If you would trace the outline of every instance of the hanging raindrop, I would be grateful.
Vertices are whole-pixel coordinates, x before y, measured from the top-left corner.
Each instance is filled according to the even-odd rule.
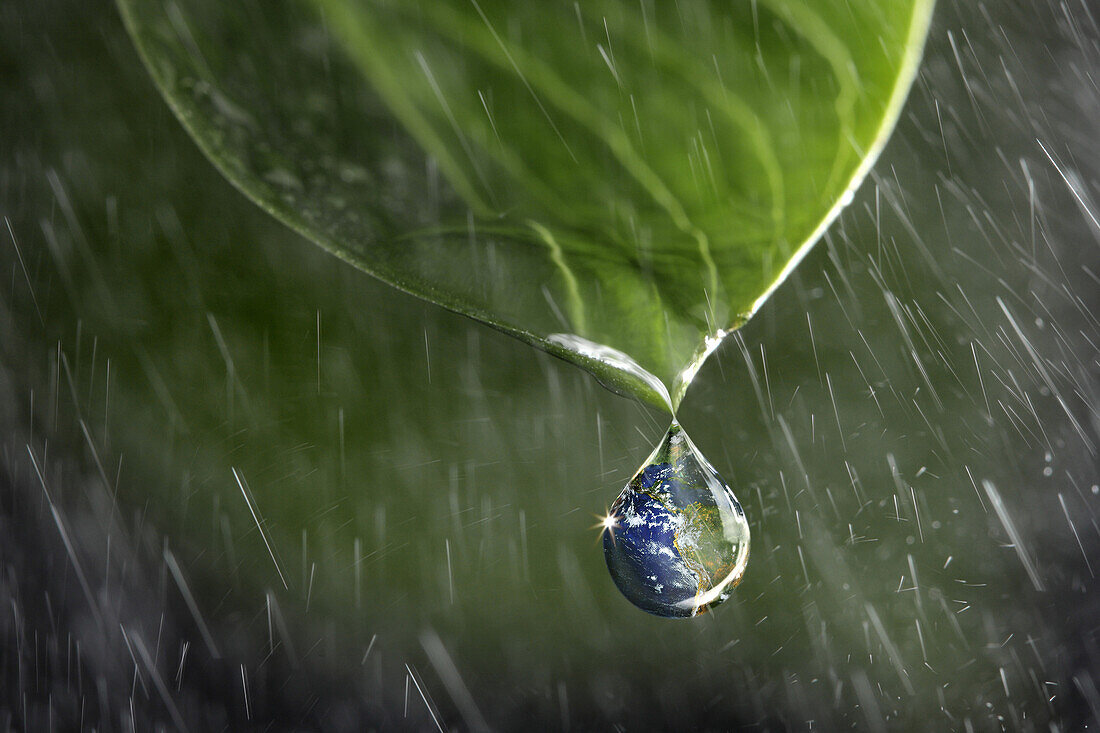
[[[664,438],[618,497],[603,524],[605,530],[603,540],[605,558],[613,580],[627,599],[646,612],[665,617],[693,617],[724,601],[743,576],[749,556],[749,526],[736,496],[674,420]]]

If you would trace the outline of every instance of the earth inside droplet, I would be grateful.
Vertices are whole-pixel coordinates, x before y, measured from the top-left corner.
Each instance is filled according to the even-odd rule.
[[[743,510],[731,489],[696,448],[675,420],[659,445],[616,500],[604,525],[604,554],[611,576],[624,596],[642,610],[662,617],[693,617],[724,601],[743,576],[749,556],[749,527]]]

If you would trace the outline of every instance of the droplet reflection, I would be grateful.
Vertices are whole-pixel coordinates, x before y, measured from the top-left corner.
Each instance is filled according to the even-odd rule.
[[[604,523],[604,555],[613,580],[628,600],[649,613],[666,617],[692,617],[722,602],[743,577],[749,554],[749,527],[737,497],[690,440],[675,420],[654,452],[620,494]]]

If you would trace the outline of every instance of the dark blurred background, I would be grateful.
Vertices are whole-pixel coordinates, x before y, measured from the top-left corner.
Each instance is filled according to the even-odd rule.
[[[891,144],[850,207],[772,301],[707,363],[680,411],[683,426],[737,491],[750,519],[754,541],[747,579],[727,603],[696,621],[659,620],[632,608],[609,581],[594,524],[664,431],[668,419],[605,391],[584,373],[485,327],[405,296],[338,262],[263,214],[216,174],[155,93],[111,3],[49,0],[0,4],[0,531],[0,730],[311,730],[426,729],[1075,730],[1100,723],[1098,435],[1100,431],[1100,27],[1090,2],[940,2],[921,74]]]

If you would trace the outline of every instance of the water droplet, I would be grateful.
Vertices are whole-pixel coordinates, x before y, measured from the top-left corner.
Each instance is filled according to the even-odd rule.
[[[749,527],[743,510],[731,489],[698,450],[675,420],[656,449],[616,500],[604,525],[604,554],[612,578],[628,600],[649,613],[666,617],[692,617],[722,602],[743,577],[749,554]]]

